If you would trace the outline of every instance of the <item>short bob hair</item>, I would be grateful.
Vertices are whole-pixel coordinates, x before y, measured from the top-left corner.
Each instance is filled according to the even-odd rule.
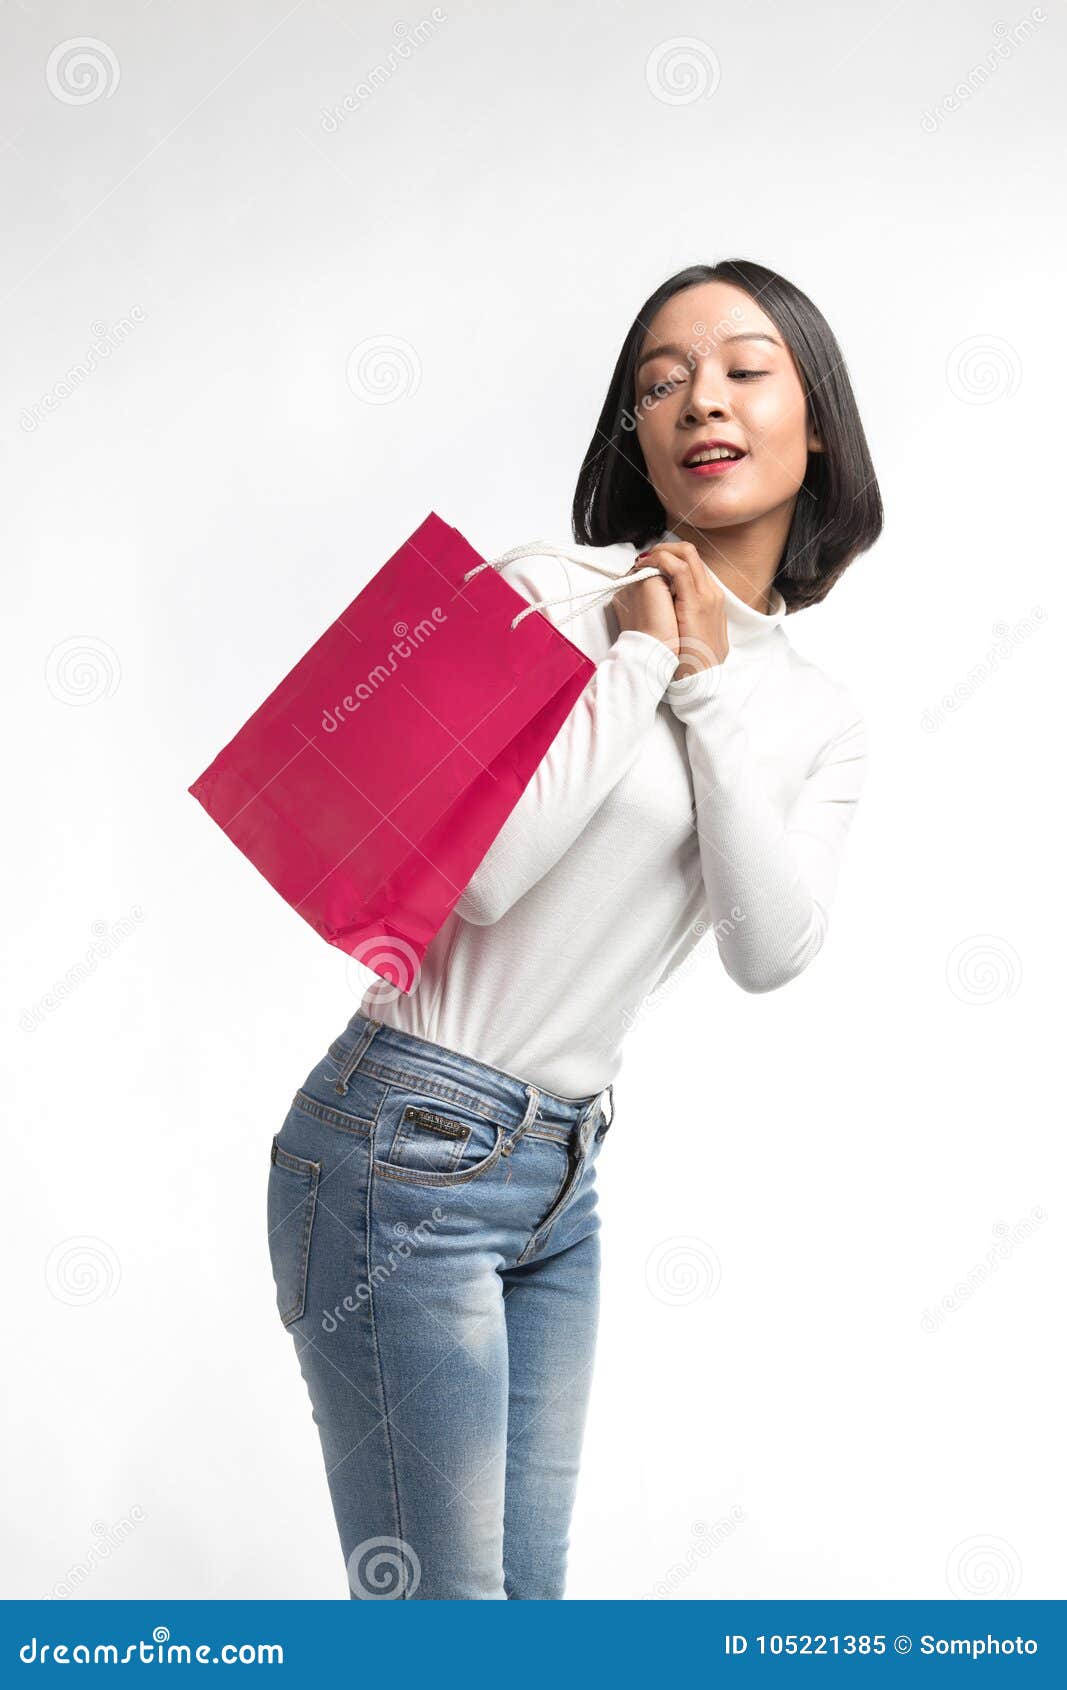
[[[731,284],[751,295],[779,330],[796,363],[810,420],[821,439],[824,451],[811,453],[774,583],[791,612],[822,600],[853,558],[876,542],[883,525],[882,503],[854,394],[838,344],[822,313],[796,285],[756,262],[739,259],[685,268],[661,284],[644,303],[625,338],[596,429],[579,473],[572,509],[572,528],[576,542],[597,546],[630,542],[641,548],[658,539],[670,523],[649,478],[635,427],[635,369],[641,347],[655,314],[666,301],[684,289],[712,280]]]

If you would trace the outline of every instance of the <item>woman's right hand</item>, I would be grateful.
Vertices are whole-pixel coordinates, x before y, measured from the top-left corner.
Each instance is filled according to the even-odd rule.
[[[615,611],[620,632],[628,628],[646,632],[659,640],[678,653],[680,640],[672,592],[666,579],[663,575],[644,580],[615,592],[609,602]],[[635,562],[628,573],[632,573],[648,567],[647,563],[639,558]]]

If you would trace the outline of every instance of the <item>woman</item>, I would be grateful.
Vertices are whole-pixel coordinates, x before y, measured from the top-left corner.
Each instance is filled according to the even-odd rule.
[[[881,504],[853,393],[836,343],[820,312],[795,286],[754,262],[690,267],[656,289],[629,330],[578,482],[572,522],[581,553],[525,546],[498,564],[531,602],[577,594],[581,614],[559,618],[597,669],[427,955],[409,996],[375,986],[296,1095],[271,1153],[270,1244],[281,1318],[294,1337],[319,1432],[354,1599],[560,1599],[566,1556],[597,1324],[599,1246],[594,1169],[613,1115],[613,1086],[625,1030],[709,930],[727,974],[748,993],[783,987],[817,956],[865,767],[864,723],[848,692],[794,652],[783,627],[786,614],[817,602],[881,530]],[[619,588],[604,580],[655,567],[657,574]]]

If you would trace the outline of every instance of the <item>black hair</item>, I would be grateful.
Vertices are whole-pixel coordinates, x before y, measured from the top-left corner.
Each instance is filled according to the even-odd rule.
[[[595,431],[579,473],[572,509],[572,528],[576,542],[597,546],[629,541],[642,548],[658,538],[668,526],[666,513],[650,481],[635,427],[635,367],[649,326],[660,307],[680,290],[716,280],[737,286],[754,298],[782,334],[799,371],[810,423],[820,437],[824,451],[809,453],[805,475],[774,582],[791,612],[822,600],[851,561],[875,542],[883,526],[882,503],[857,404],[838,343],[821,312],[796,285],[756,262],[741,259],[688,267],[663,282],[643,304],[625,338]]]

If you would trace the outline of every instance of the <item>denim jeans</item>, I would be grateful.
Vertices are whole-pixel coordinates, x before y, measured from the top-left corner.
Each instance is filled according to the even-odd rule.
[[[597,1330],[600,1260],[594,1166],[610,1122],[603,1109],[613,1090],[566,1100],[500,1070],[357,1013],[298,1091],[272,1146],[268,1188],[269,1245],[280,1319],[293,1338],[321,1443],[352,1599],[560,1599],[564,1592],[568,1544]]]

